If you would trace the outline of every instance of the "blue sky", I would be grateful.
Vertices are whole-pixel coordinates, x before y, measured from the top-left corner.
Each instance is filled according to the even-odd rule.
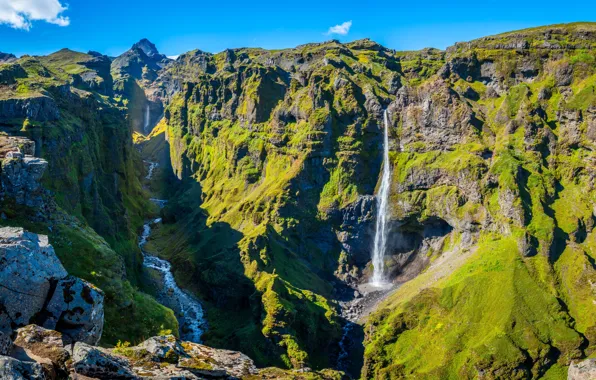
[[[196,48],[212,52],[235,47],[260,47],[272,49],[292,47],[302,43],[323,41],[333,38],[345,41],[368,37],[388,47],[399,50],[409,50],[430,47],[444,48],[456,42],[521,28],[557,23],[579,21],[596,21],[596,2],[585,0],[568,0],[564,2],[551,0],[486,0],[476,3],[461,0],[391,1],[371,0],[367,1],[305,0],[291,2],[280,0],[248,1],[228,0],[224,1],[184,0],[157,1],[151,0],[0,0],[0,51],[16,54],[46,54],[66,47],[80,51],[96,50],[109,55],[117,55],[128,49],[133,43],[144,37],[155,43],[160,51],[168,55],[176,55]],[[343,25],[335,30],[346,34],[327,34],[330,28]]]

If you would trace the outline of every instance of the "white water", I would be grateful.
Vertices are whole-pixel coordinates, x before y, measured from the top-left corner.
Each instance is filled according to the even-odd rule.
[[[152,177],[154,173],[154,171],[159,165],[159,164],[155,162],[145,161],[144,162],[149,164],[149,167],[147,177],[146,175],[145,179],[150,180]],[[162,207],[161,205],[160,207]]]
[[[180,337],[184,340],[199,343],[201,342],[201,337],[206,327],[206,322],[201,304],[190,294],[178,287],[171,271],[171,264],[167,261],[151,255],[143,249],[151,233],[151,226],[162,222],[161,218],[157,218],[146,223],[143,227],[143,231],[138,242],[143,255],[143,266],[160,272],[162,281],[161,291],[158,295],[158,301],[165,306],[173,310],[179,323]],[[150,200],[157,204],[161,209],[167,202],[166,200],[151,198]],[[150,180],[157,163],[150,162],[149,173],[146,178]]]
[[[150,108],[148,103],[145,108],[144,128],[143,130],[146,134],[147,133],[149,132],[150,116]]]
[[[386,251],[387,235],[388,202],[390,187],[391,169],[389,159],[389,144],[388,135],[389,123],[386,109],[383,116],[384,122],[384,141],[383,164],[382,180],[377,197],[377,212],[374,245],[372,259],[373,269],[372,284],[376,286],[382,286],[385,284],[384,273],[384,259]]]
[[[199,343],[206,326],[203,309],[199,302],[191,295],[178,287],[171,271],[171,264],[167,261],[148,254],[143,249],[151,233],[151,226],[162,222],[160,217],[145,224],[139,243],[144,257],[143,266],[154,269],[161,272],[163,281],[162,288],[157,300],[174,311],[180,326],[180,335],[183,340]]]

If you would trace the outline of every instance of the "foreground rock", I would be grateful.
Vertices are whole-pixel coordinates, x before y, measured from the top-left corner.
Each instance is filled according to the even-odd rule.
[[[46,236],[26,232],[21,228],[5,227],[0,229],[0,331],[10,335],[14,328],[35,322],[48,328],[63,331],[70,341],[80,341],[95,345],[100,340],[103,327],[103,293],[92,285],[80,279],[68,275],[55,253]]]
[[[568,380],[591,380],[596,379],[596,359],[589,359],[576,363],[572,363],[569,368],[568,373]]]
[[[23,362],[13,358],[4,356],[0,356],[0,379],[7,380],[17,380],[40,379],[46,379],[41,366],[37,363]]]
[[[64,346],[64,342],[62,334],[56,331],[45,329],[36,325],[29,325],[16,331],[17,335],[15,339],[13,348],[11,352],[11,356],[17,359],[28,362],[34,361],[41,365],[47,378],[66,378],[68,374],[67,362],[70,358],[70,353]]]

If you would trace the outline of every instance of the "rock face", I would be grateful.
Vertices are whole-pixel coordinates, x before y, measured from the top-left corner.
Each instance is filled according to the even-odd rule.
[[[14,198],[17,204],[24,205],[35,208],[41,208],[44,204],[43,194],[44,190],[40,183],[40,181],[48,165],[47,161],[41,158],[34,157],[21,154],[16,154],[4,158],[0,165],[0,193],[11,198]]]
[[[2,306],[0,314],[2,321],[0,329],[8,333],[12,330],[12,325],[23,326],[29,323],[37,313],[41,311],[50,292],[51,286],[68,274],[56,256],[53,249],[48,243],[47,237],[26,232],[20,228],[0,227],[0,256],[2,265],[0,267],[0,302]]]
[[[35,121],[40,121],[40,122],[57,120],[60,116],[60,112],[55,102],[50,96],[38,95],[25,98],[0,99],[0,116],[7,118],[28,118]]]
[[[576,363],[572,363],[569,367],[567,380],[591,380],[596,379],[596,359],[589,359]]]
[[[22,228],[2,227],[0,233],[0,331],[11,333],[15,326],[23,326],[37,320],[49,327],[64,331],[71,340],[87,342],[95,344],[99,341],[103,327],[103,292],[80,279],[69,276],[57,257],[46,236],[26,232]]]

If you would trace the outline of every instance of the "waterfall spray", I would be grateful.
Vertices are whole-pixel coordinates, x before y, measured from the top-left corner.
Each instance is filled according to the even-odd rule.
[[[383,165],[382,178],[381,183],[377,197],[377,209],[376,226],[374,242],[374,248],[372,257],[373,269],[372,284],[376,286],[381,286],[384,282],[384,258],[386,250],[387,232],[388,206],[388,200],[389,196],[391,172],[389,160],[389,144],[388,135],[389,123],[386,109],[383,116],[384,126]]]

